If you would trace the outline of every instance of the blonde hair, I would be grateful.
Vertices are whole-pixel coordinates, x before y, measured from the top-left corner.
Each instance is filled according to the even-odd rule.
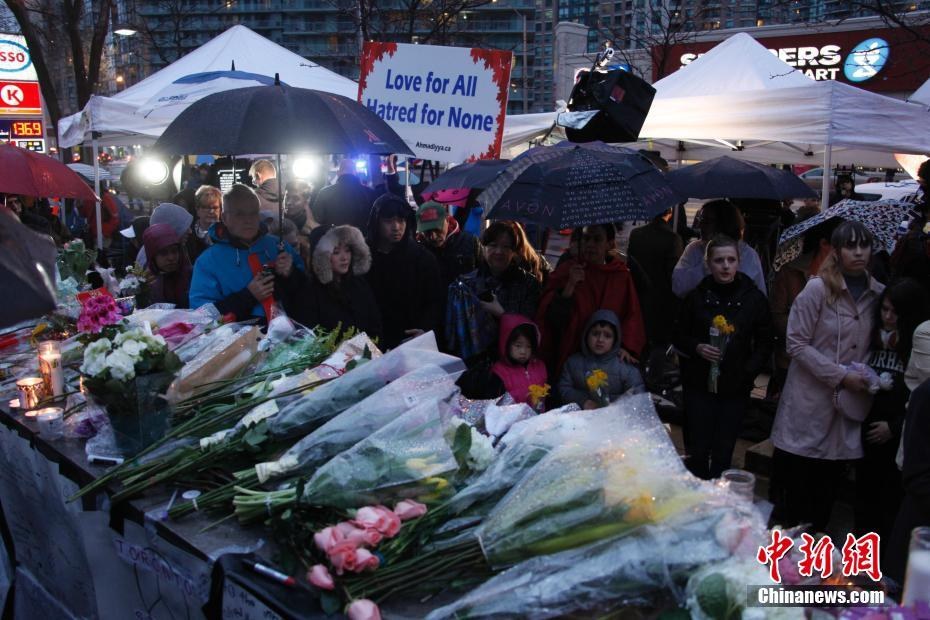
[[[212,197],[214,197],[222,203],[223,194],[219,188],[209,185],[201,185],[195,193],[195,202],[197,207],[199,207]]]
[[[512,227],[516,240],[515,252],[516,251],[520,265],[539,282],[542,283],[548,270],[548,264],[544,258],[538,254],[530,242],[523,226],[519,222],[511,221],[507,223]]]
[[[257,172],[263,175],[276,176],[276,170],[272,162],[267,159],[259,159],[252,164],[249,170],[249,176],[253,178]]]
[[[842,270],[839,258],[839,252],[849,243],[864,240],[874,244],[874,236],[862,223],[855,221],[845,221],[834,230],[831,237],[832,252],[825,258],[818,272],[819,277],[823,280],[827,294],[827,302],[833,306],[843,289],[844,282]],[[866,277],[871,278],[867,270]]]

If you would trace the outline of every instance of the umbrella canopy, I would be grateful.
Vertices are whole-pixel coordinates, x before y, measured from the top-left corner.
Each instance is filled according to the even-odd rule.
[[[0,328],[16,324],[21,321],[41,316],[55,309],[56,303],[54,282],[56,249],[51,239],[31,231],[9,214],[0,212],[0,295],[5,300],[3,310],[0,314]]]
[[[644,156],[636,151],[595,142],[576,144],[566,142],[555,146],[542,146],[531,149],[514,160],[481,195],[478,200],[485,207],[488,219],[510,219],[536,223],[558,229],[613,222],[650,219],[681,201],[662,173]]]
[[[90,181],[94,181],[95,177],[94,167],[90,165],[82,163],[68,163],[66,166],[86,179]],[[105,180],[109,180],[112,178],[109,172],[101,167],[99,170],[99,177],[101,181]]]
[[[0,144],[0,192],[39,197],[77,198],[92,201],[97,200],[94,192],[78,174],[59,161],[47,156],[7,144]]]
[[[433,193],[440,190],[464,188],[477,189],[484,189],[496,179],[497,175],[509,165],[510,160],[505,159],[501,160],[492,159],[488,160],[479,160],[459,165],[452,168],[443,173],[427,186],[422,193]]]
[[[412,154],[402,139],[376,114],[352,99],[331,93],[277,84],[244,88],[209,95],[192,104],[171,123],[156,143],[154,149],[165,154],[218,153],[238,154],[247,153],[279,153]]]
[[[804,232],[832,218],[861,222],[871,231],[877,242],[876,250],[885,250],[890,254],[894,249],[896,241],[896,232],[901,222],[909,218],[909,212],[913,206],[911,203],[887,200],[875,201],[858,201],[846,199],[802,222],[786,229],[780,237],[774,261],[774,266],[776,270],[800,255]]]
[[[726,156],[722,156],[672,171],[667,174],[668,181],[680,195],[692,198],[747,198],[780,200],[811,197],[815,199],[818,195],[793,173],[750,161],[737,160]]]
[[[266,86],[275,84],[274,77],[243,71],[229,70],[231,71],[212,71],[190,74],[175,80],[157,92],[139,107],[136,113],[145,117],[174,117],[178,112],[178,107],[185,107],[211,94],[242,88],[256,86]]]

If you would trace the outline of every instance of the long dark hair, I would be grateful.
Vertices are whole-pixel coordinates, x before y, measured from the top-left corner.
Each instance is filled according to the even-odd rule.
[[[918,282],[911,278],[903,278],[896,281],[884,289],[876,306],[873,333],[873,342],[879,344],[881,340],[878,336],[882,327],[881,310],[883,302],[888,298],[897,315],[897,341],[895,349],[902,364],[907,365],[911,351],[914,332],[919,324],[930,319],[930,293]]]

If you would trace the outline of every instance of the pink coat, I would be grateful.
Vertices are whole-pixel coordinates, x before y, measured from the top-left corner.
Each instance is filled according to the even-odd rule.
[[[872,397],[864,393],[845,393],[840,400],[844,413],[838,412],[834,404],[834,396],[846,373],[840,365],[867,361],[876,305],[884,286],[870,278],[870,287],[855,302],[845,286],[835,305],[827,303],[825,285],[822,278],[816,277],[809,280],[792,305],[788,321],[786,348],[791,361],[772,430],[771,438],[776,448],[801,456],[829,460],[844,460],[862,458],[861,421],[865,419],[871,406]]]

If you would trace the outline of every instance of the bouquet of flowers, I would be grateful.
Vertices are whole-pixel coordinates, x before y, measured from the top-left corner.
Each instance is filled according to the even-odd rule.
[[[57,258],[57,265],[60,276],[63,281],[69,278],[74,278],[80,286],[87,282],[86,273],[90,267],[94,262],[96,254],[94,250],[86,248],[83,240],[77,239],[65,244]]]
[[[137,264],[133,264],[127,268],[125,276],[118,282],[116,294],[119,297],[127,297],[134,296],[136,299],[136,307],[143,308],[149,306],[149,282],[145,270]]]
[[[729,323],[724,315],[716,315],[712,320],[711,328],[709,329],[710,345],[720,350],[720,360],[723,359],[730,336],[735,333],[735,326]],[[708,380],[708,392],[716,394],[718,391],[718,381],[720,374],[720,361],[711,362]]]
[[[600,407],[605,407],[609,405],[608,380],[607,374],[602,369],[594,369],[588,375],[585,380],[591,399]]]
[[[100,333],[103,328],[120,322],[123,318],[115,301],[109,294],[102,294],[92,296],[84,302],[77,323],[78,331],[95,334]]]

